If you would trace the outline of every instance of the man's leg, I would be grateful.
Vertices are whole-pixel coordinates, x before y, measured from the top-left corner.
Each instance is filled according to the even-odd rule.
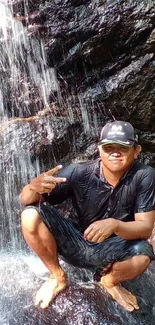
[[[131,312],[135,309],[139,309],[139,308],[136,297],[133,295],[127,290],[120,285],[121,282],[133,279],[138,276],[142,274],[147,268],[150,263],[150,259],[148,256],[142,255],[136,255],[129,259],[121,262],[115,262],[110,272],[104,276],[101,277],[101,281],[100,282],[101,284],[115,300],[127,310]]]
[[[43,301],[40,307],[45,308],[56,294],[60,292],[66,285],[66,281],[64,273],[59,264],[57,255],[57,251],[69,263],[75,266],[88,268],[95,272],[95,270],[107,267],[112,264],[112,266],[106,275],[101,278],[101,283],[114,298],[116,300],[127,309],[131,311],[136,307],[135,305],[133,309],[133,302],[127,303],[125,295],[125,289],[121,288],[119,284],[120,282],[134,278],[144,272],[151,260],[154,260],[154,255],[151,245],[147,242],[143,240],[127,241],[121,238],[117,237],[108,238],[101,244],[90,242],[85,240],[81,231],[72,221],[66,219],[59,214],[58,211],[46,203],[38,203],[40,204],[33,207],[28,207],[22,214],[22,226],[24,236],[28,244],[42,260],[51,272],[51,276],[49,280],[53,285],[52,275],[57,283],[56,285],[54,281],[54,287],[49,288],[49,284],[45,284],[38,293],[36,303]],[[132,275],[128,274],[131,269]],[[124,263],[120,261],[125,260]]]
[[[66,287],[67,283],[66,277],[64,272],[60,266],[58,259],[56,242],[54,238],[44,223],[41,219],[39,214],[37,210],[32,208],[30,208],[23,211],[21,217],[22,232],[27,243],[32,249],[39,257],[47,267],[51,274],[48,281],[44,283],[38,292],[36,296],[35,304],[37,305],[39,304],[43,308],[47,308],[51,300],[61,291]]]

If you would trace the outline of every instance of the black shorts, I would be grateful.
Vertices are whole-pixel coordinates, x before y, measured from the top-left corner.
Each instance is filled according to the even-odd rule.
[[[154,260],[154,254],[153,250],[152,245],[145,240],[137,239],[139,240],[126,240],[116,236],[108,238],[102,243],[96,243],[85,240],[81,231],[79,227],[71,220],[65,218],[59,214],[57,210],[48,203],[40,203],[34,206],[29,206],[25,209],[33,208],[37,210],[41,217],[43,221],[53,235],[56,241],[59,256],[69,263],[75,266],[82,268],[88,268],[94,270],[105,267],[112,264],[117,261],[122,261],[127,259],[136,255],[144,255],[149,256],[150,260]]]

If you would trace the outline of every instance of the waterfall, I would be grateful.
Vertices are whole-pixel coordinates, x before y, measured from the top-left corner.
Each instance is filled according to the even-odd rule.
[[[37,113],[43,109],[45,110],[49,108],[49,97],[56,92],[60,93],[58,81],[54,69],[47,67],[46,58],[43,41],[31,36],[27,30],[19,20],[13,18],[12,8],[8,4],[8,0],[0,2],[0,112],[0,129],[1,133],[0,150],[0,179],[1,183],[0,210],[1,219],[0,224],[0,287],[1,291],[0,306],[0,325],[25,324],[32,324],[33,317],[40,317],[39,324],[50,323],[53,316],[46,318],[38,311],[33,306],[33,299],[37,289],[42,281],[48,277],[48,271],[36,256],[29,249],[25,243],[21,234],[20,227],[20,217],[21,207],[19,201],[19,190],[35,176],[40,174],[40,163],[37,157],[32,159],[31,150],[31,144],[35,149],[35,136],[33,140],[33,124],[29,123],[32,114],[36,117],[36,121],[40,124]],[[51,140],[53,136],[52,126],[46,117],[45,131],[47,139]],[[70,278],[79,279],[79,273],[70,267]],[[80,279],[92,277],[88,272],[83,271],[83,275],[80,275]],[[70,106],[69,104],[68,109],[70,121],[74,120]],[[63,129],[65,122],[62,118],[60,121],[60,128]],[[37,137],[40,138],[40,132],[38,131]],[[57,307],[59,314],[61,307]],[[25,12],[27,11],[25,3]]]
[[[20,226],[20,215],[21,209],[19,201],[19,190],[32,178],[40,174],[40,166],[38,158],[31,160],[30,148],[22,143],[21,137],[27,137],[31,132],[30,123],[22,124],[23,118],[28,117],[36,113],[43,108],[47,109],[49,104],[49,97],[51,93],[59,90],[59,86],[54,69],[47,67],[43,41],[33,37],[29,37],[27,30],[20,21],[13,18],[11,7],[8,7],[8,0],[0,2],[0,130],[1,134],[0,149],[0,180],[1,184],[0,199],[0,213],[1,217],[0,226],[0,286],[1,290],[0,307],[0,324],[20,324],[20,317],[16,315],[17,310],[16,304],[20,305],[19,298],[25,291],[25,298],[29,290],[31,293],[31,301],[33,297],[33,285],[37,285],[38,280],[34,279],[34,273],[38,274],[39,278],[46,274],[47,270],[32,252],[27,252],[22,249],[25,244],[21,235]],[[51,137],[52,132],[47,120],[46,133],[47,137]],[[25,299],[23,308],[30,307]],[[26,324],[24,319],[21,324]],[[32,137],[29,141],[32,142]]]
[[[15,248],[19,247],[20,243],[18,236],[17,226],[19,217],[17,213],[19,206],[18,198],[20,185],[28,183],[29,179],[40,173],[40,167],[37,158],[33,165],[30,156],[29,148],[25,148],[21,141],[21,134],[24,134],[25,128],[29,128],[29,124],[19,126],[20,120],[26,116],[31,116],[32,113],[36,114],[40,108],[48,108],[49,102],[49,97],[52,92],[58,91],[59,86],[54,69],[47,67],[43,41],[33,37],[29,37],[27,30],[19,20],[13,18],[11,7],[8,7],[7,2],[2,1],[0,4],[0,79],[0,111],[1,139],[0,150],[1,156],[0,171],[1,177],[1,199],[0,212],[3,217],[1,221],[1,232],[0,239],[1,247],[3,247],[3,241],[7,240],[7,246],[9,237],[9,246]],[[52,130],[47,130],[48,134]]]

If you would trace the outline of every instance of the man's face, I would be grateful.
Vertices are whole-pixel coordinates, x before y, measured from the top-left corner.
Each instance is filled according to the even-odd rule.
[[[138,156],[138,155],[141,150],[141,146],[139,146],[139,145],[135,147],[133,146],[131,147],[125,146],[118,144],[108,144],[106,145],[100,145],[99,147],[100,155],[102,162],[103,166],[112,172],[122,172],[127,170],[128,168]]]

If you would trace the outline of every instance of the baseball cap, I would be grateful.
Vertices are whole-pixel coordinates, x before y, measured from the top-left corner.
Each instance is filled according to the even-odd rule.
[[[115,143],[120,144],[126,146],[132,146],[136,144],[138,144],[138,136],[135,131],[133,127],[129,122],[121,121],[116,121],[115,119],[115,121],[107,123],[102,129],[101,131],[99,143],[100,144],[104,145],[105,144]]]

